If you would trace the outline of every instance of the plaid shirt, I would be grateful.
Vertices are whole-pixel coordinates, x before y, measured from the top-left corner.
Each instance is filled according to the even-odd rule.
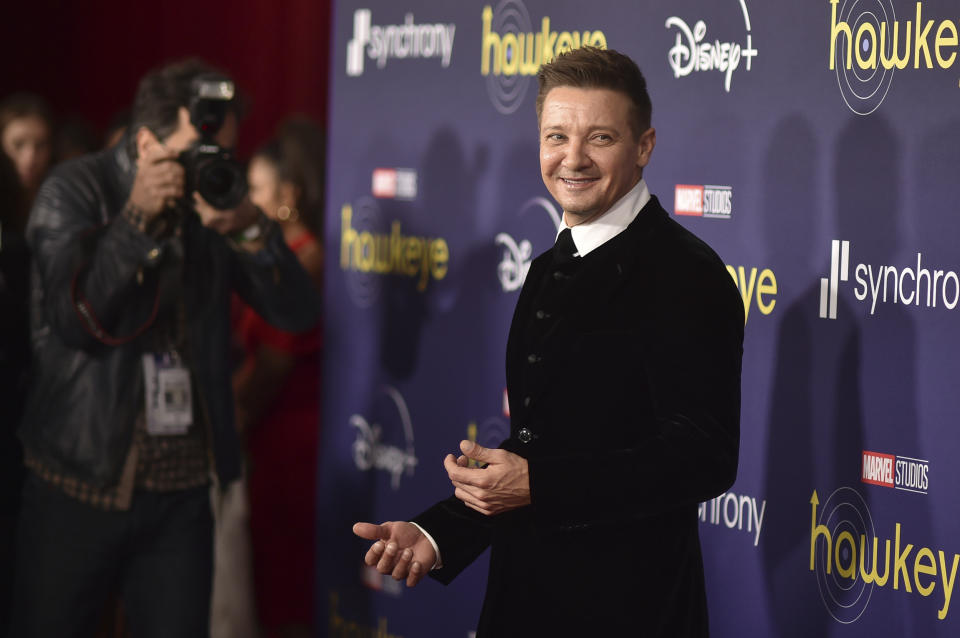
[[[125,461],[119,482],[114,486],[99,487],[70,475],[55,471],[28,452],[25,456],[25,464],[42,479],[78,500],[98,508],[109,510],[129,510],[135,488],[150,491],[171,491],[187,489],[209,484],[211,464],[204,424],[195,422],[184,435],[152,436],[147,433],[142,414],[136,421],[133,442]]]

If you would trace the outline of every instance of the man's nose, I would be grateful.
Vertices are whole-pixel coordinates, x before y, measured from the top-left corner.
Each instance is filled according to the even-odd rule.
[[[587,152],[586,146],[582,140],[571,139],[567,146],[562,163],[564,168],[575,170],[584,168],[590,165],[591,161]]]

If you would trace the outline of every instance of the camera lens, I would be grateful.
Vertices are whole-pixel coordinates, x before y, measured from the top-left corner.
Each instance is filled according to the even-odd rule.
[[[242,200],[246,194],[247,187],[244,172],[240,165],[228,158],[220,157],[207,159],[197,167],[196,180],[196,188],[203,198],[215,208],[223,210],[235,208]]]

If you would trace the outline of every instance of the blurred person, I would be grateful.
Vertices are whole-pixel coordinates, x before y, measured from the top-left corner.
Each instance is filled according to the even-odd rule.
[[[25,197],[16,168],[6,154],[0,153],[0,635],[6,634],[13,589],[14,534],[24,473],[21,446],[15,434],[22,410],[29,364],[28,300],[29,296],[29,254],[23,233],[26,220]]]
[[[233,378],[240,426],[246,436],[249,470],[247,479],[250,508],[254,596],[265,638],[288,638],[313,636],[315,487],[318,450],[321,333],[319,326],[299,335],[272,328],[250,306],[244,306],[236,326],[236,335],[246,354],[242,365]],[[287,242],[319,289],[323,273],[323,253],[317,234],[320,223],[323,172],[318,159],[323,151],[318,128],[305,120],[285,124],[279,136],[257,151],[251,159],[248,172],[251,199],[269,217],[279,223]]]
[[[28,93],[16,93],[0,102],[0,145],[5,153],[14,163],[28,202],[32,202],[37,190],[51,165],[52,160],[53,118],[51,109],[41,97]]]
[[[240,448],[234,424],[228,360],[230,298],[234,291],[274,325],[298,332],[318,323],[320,302],[308,275],[286,245],[280,229],[248,200],[241,171],[229,190],[212,188],[224,182],[202,180],[204,167],[230,168],[224,158],[237,142],[238,102],[231,79],[196,60],[167,65],[144,76],[137,90],[127,139],[117,146],[58,166],[40,188],[25,233],[32,252],[31,330],[34,372],[19,433],[28,470],[17,533],[16,578],[11,637],[90,637],[109,594],[118,590],[129,629],[136,638],[205,637],[209,632],[213,536],[209,484],[227,485],[240,474]]]

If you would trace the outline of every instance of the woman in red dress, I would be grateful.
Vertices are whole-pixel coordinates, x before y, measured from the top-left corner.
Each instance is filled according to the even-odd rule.
[[[313,636],[315,507],[319,422],[321,327],[300,335],[281,332],[268,325],[250,308],[242,305],[237,315],[234,334],[244,351],[244,361],[234,376],[238,427],[247,440],[248,474],[254,593],[260,623],[266,638]],[[251,200],[269,217],[279,222],[286,241],[316,283],[319,292],[321,286],[323,255],[318,233],[322,198],[322,168],[318,159],[324,150],[317,128],[308,122],[287,123],[278,138],[268,143],[252,157],[248,173]]]

